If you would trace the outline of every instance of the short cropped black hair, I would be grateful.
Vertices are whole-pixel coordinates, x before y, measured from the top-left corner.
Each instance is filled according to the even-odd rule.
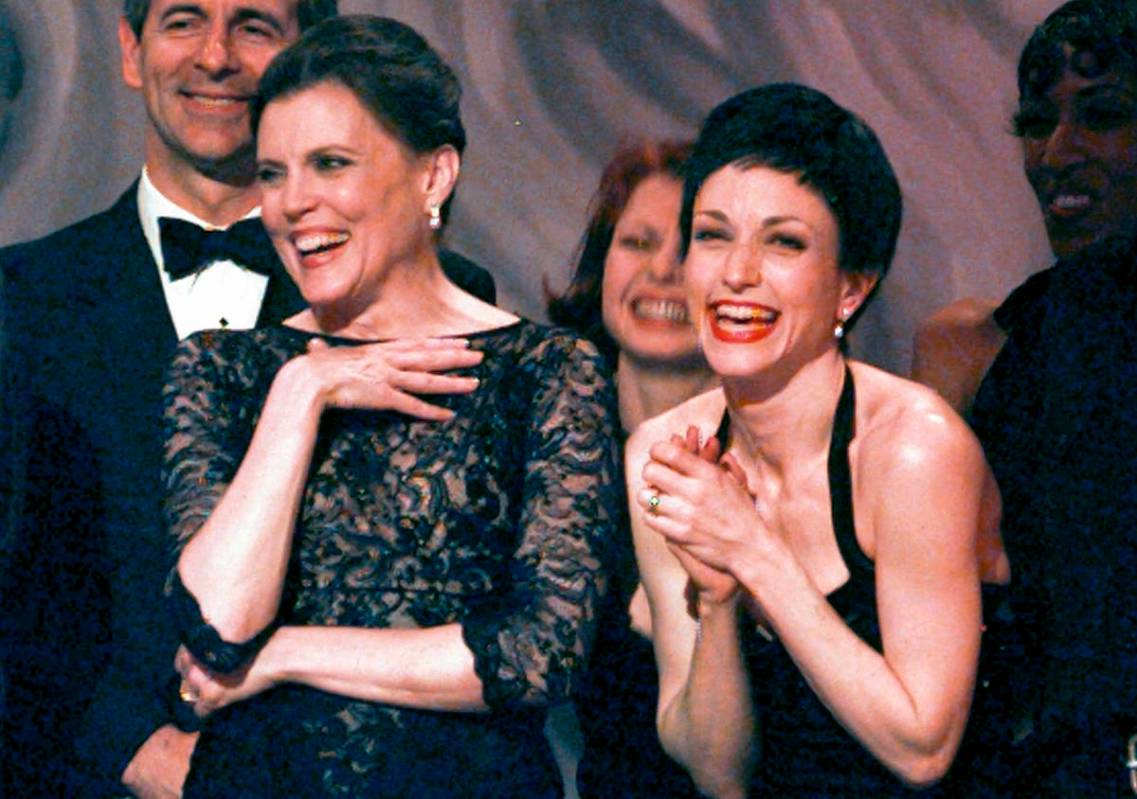
[[[1023,50],[1018,66],[1018,87],[1021,101],[1041,98],[1059,81],[1068,64],[1084,76],[1092,78],[1119,68],[1127,72],[1132,78],[1137,79],[1137,4],[1130,0],[1072,0],[1051,13],[1035,30]],[[1074,51],[1068,61],[1063,45],[1069,45]]]
[[[690,239],[694,200],[703,183],[716,171],[731,164],[742,168],[763,166],[798,176],[800,183],[813,189],[826,201],[836,220],[839,233],[839,267],[842,271],[873,274],[882,279],[890,267],[901,225],[902,203],[900,187],[882,145],[866,123],[819,91],[790,82],[755,87],[732,97],[715,108],[706,119],[685,170],[684,193],[680,219],[681,247],[685,258]]]
[[[298,0],[297,8],[299,27],[301,32],[327,18],[335,16],[338,12],[338,0]],[[140,38],[143,27],[150,7],[150,0],[124,0],[123,15],[127,20],[134,33],[136,38]]]

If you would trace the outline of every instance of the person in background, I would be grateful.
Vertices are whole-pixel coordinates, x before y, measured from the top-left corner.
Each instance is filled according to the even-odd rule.
[[[1065,4],[1039,27],[1019,62],[1020,107],[1012,126],[1023,145],[1025,171],[1038,199],[1053,253],[1060,259],[1070,257],[1105,239],[1131,233],[1137,216],[1137,191],[1129,186],[1137,161],[1131,141],[1132,105],[1124,95],[1133,90],[1132,61],[1137,56],[1128,27],[1130,7],[1124,0],[1092,0]],[[978,297],[965,297],[934,313],[918,327],[915,342],[911,378],[936,389],[958,412],[967,414],[985,374],[1007,340],[1008,330],[1045,291],[1052,272],[1044,269],[1015,289],[1002,303]],[[1061,44],[1079,51],[1083,65],[1073,62],[1070,71],[1087,81],[1086,86],[1059,87],[1061,74],[1046,59],[1065,62],[1066,56],[1050,51]],[[1064,175],[1072,176],[1067,194],[1054,191],[1065,182]],[[1099,51],[1106,60],[1090,59],[1090,53]],[[1108,92],[1098,90],[1108,85],[1115,89]]]
[[[336,13],[335,0],[125,0],[118,30],[124,82],[141,94],[146,111],[142,177],[111,208],[42,239],[0,250],[5,285],[9,349],[24,365],[19,395],[16,505],[11,563],[3,586],[11,683],[3,751],[5,784],[13,796],[121,796],[124,788],[143,797],[178,795],[195,738],[174,728],[171,712],[155,687],[177,642],[166,630],[159,603],[167,546],[160,519],[160,390],[163,372],[178,338],[202,327],[244,327],[277,321],[301,305],[259,228],[248,102],[267,63],[308,25]],[[204,228],[225,230],[207,237]]]
[[[560,774],[541,733],[548,705],[569,697],[587,660],[607,582],[603,551],[619,516],[615,396],[597,348],[579,337],[517,318],[457,288],[441,271],[434,234],[448,211],[466,141],[455,74],[414,30],[389,18],[343,15],[315,26],[273,62],[261,81],[253,112],[265,228],[309,307],[277,327],[196,334],[180,345],[165,389],[167,514],[178,553],[167,591],[183,644],[175,660],[181,700],[205,721],[186,786],[186,797],[377,796],[406,797],[560,797]]]
[[[901,192],[882,147],[866,124],[819,92],[796,84],[775,84],[742,92],[710,112],[686,168],[681,225],[689,308],[703,354],[723,384],[640,426],[627,444],[628,483],[637,556],[652,615],[653,640],[660,671],[659,733],[665,749],[689,770],[700,790],[711,796],[897,795],[938,782],[951,766],[967,722],[981,649],[981,580],[1007,581],[1010,570],[998,538],[998,493],[978,443],[962,420],[934,392],[844,356],[842,344],[846,331],[889,267],[900,226]]]
[[[681,169],[690,149],[690,142],[646,141],[624,147],[606,166],[595,195],[573,278],[564,294],[548,299],[549,318],[593,340],[615,368],[623,439],[644,421],[713,386],[716,381],[699,353],[688,313],[679,250],[678,218],[682,189]],[[584,733],[584,749],[575,784],[581,797],[670,797],[694,795],[690,779],[662,750],[655,732],[654,717],[659,684],[650,643],[650,616],[641,590],[626,520],[613,547],[613,579],[591,664],[574,705]]]
[[[1025,171],[1038,199],[1057,264],[1025,281],[990,317],[1001,343],[993,363],[987,362],[969,416],[995,473],[1004,499],[1003,535],[1016,572],[1016,615],[1031,634],[1031,656],[1017,672],[1017,695],[1024,698],[1018,796],[1132,796],[1137,783],[1137,609],[1133,531],[1137,525],[1137,462],[1132,445],[1137,436],[1137,354],[1132,337],[1137,301],[1137,5],[1103,0],[1074,0],[1055,10],[1033,33],[1023,51],[1018,68],[1019,102],[1013,125],[1022,142]]]

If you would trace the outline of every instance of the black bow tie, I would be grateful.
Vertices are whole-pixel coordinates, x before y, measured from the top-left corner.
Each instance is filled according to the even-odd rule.
[[[213,262],[221,260],[231,260],[241,266],[269,276],[275,269],[277,257],[259,218],[240,221],[223,230],[206,230],[192,223],[178,219],[163,217],[159,219],[164,268],[172,281],[193,274]]]

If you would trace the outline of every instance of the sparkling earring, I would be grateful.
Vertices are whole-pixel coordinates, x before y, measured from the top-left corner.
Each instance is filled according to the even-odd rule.
[[[432,230],[436,231],[440,229],[442,224],[439,204],[431,204],[429,207],[429,226]]]
[[[838,341],[842,340],[845,333],[845,323],[847,319],[847,315],[845,312],[841,312],[835,325],[833,332],[834,336]]]

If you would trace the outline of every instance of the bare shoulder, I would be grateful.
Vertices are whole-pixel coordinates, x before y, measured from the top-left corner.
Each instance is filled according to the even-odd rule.
[[[701,441],[715,434],[725,408],[725,399],[721,388],[715,388],[695,396],[659,415],[642,423],[629,438],[626,451],[629,467],[636,463],[642,464],[653,445],[674,435],[684,435],[691,425],[699,429]]]
[[[852,449],[854,480],[859,509],[867,514],[869,538],[865,543],[875,556],[889,561],[898,554],[906,563],[920,562],[930,552],[945,562],[965,563],[976,556],[975,542],[988,511],[997,518],[997,500],[989,493],[994,484],[980,444],[964,420],[934,390],[864,364],[855,364],[853,370],[857,391],[857,432]],[[1001,546],[994,547],[994,557],[1001,555]]]
[[[858,406],[857,415],[859,449],[863,463],[871,468],[922,467],[939,471],[968,464],[983,465],[981,446],[967,424],[951,405],[935,391],[923,385],[897,376],[867,364],[857,362],[851,365],[856,386]]]
[[[915,335],[913,351],[912,378],[934,389],[959,411],[965,411],[970,405],[984,375],[1005,341],[1005,335],[993,317],[999,303],[987,299],[965,298],[948,305],[930,316],[919,325]]]

